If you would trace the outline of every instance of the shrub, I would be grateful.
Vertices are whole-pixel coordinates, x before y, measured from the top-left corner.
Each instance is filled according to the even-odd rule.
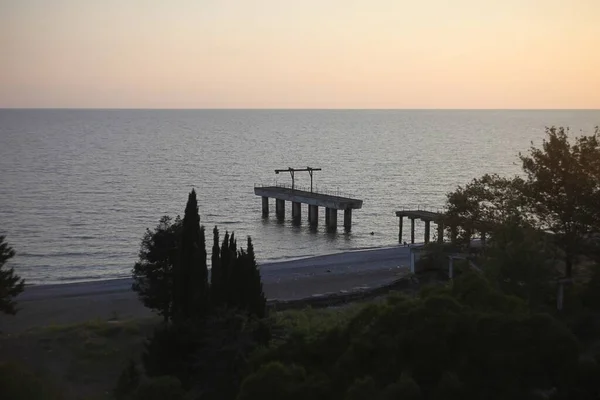
[[[142,383],[136,391],[133,397],[133,400],[183,400],[185,393],[180,381],[176,378],[171,376],[162,376],[153,378]]]

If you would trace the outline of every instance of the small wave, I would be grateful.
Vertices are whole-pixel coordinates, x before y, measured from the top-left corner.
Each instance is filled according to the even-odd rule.
[[[87,251],[85,252],[73,252],[37,253],[19,253],[20,257],[38,258],[53,257],[67,257],[65,258],[74,257],[80,257],[101,256],[105,258],[116,258],[124,256],[120,254],[101,252],[93,252]]]
[[[122,279],[131,278],[131,274],[120,273],[102,275],[97,274],[87,275],[65,276],[64,277],[58,276],[48,277],[48,279],[39,279],[35,280],[27,281],[27,286],[40,286],[56,284],[67,284],[74,283],[91,282],[106,281],[118,279]]]

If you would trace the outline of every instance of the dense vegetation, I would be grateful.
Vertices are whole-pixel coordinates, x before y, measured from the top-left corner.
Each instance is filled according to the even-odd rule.
[[[536,398],[535,392],[553,392],[556,398],[585,398],[600,389],[600,380],[591,387],[580,387],[590,372],[600,379],[600,371],[594,360],[581,361],[577,339],[561,322],[549,315],[532,312],[521,299],[504,294],[492,287],[485,278],[473,272],[467,272],[450,285],[426,288],[415,299],[399,295],[391,296],[383,304],[369,304],[353,317],[314,334],[295,332],[258,355],[252,372],[244,380],[238,399],[394,399],[521,399]]]
[[[13,315],[17,313],[18,310],[16,306],[15,297],[19,295],[24,289],[24,280],[22,279],[14,272],[14,268],[5,268],[6,262],[15,256],[15,252],[8,244],[5,240],[5,236],[0,235],[0,312]]]
[[[247,357],[256,346],[267,344],[270,334],[266,321],[266,300],[251,238],[247,239],[246,249],[238,249],[235,234],[226,233],[221,246],[217,226],[213,231],[212,271],[209,284],[205,230],[200,224],[196,194],[193,189],[189,195],[183,220],[163,217],[154,230],[148,230],[142,239],[140,257],[133,269],[134,283],[132,287],[146,306],[155,310],[164,317],[164,323],[157,327],[147,342],[141,358],[146,379],[141,380],[136,362],[130,362],[119,379],[114,393],[117,398],[147,398],[161,393],[168,398],[188,392],[204,398],[224,399],[235,398],[242,376]]]
[[[508,178],[495,175],[485,175],[448,195],[448,210],[446,222],[451,237],[457,236],[464,243],[468,244],[475,231],[485,232],[493,237],[498,230],[506,231],[509,226],[545,235],[563,261],[565,278],[572,278],[574,265],[583,258],[600,259],[598,241],[600,237],[600,131],[598,126],[593,135],[576,137],[574,143],[569,142],[568,129],[551,127],[546,129],[546,137],[541,148],[532,147],[527,155],[520,154],[523,176]]]

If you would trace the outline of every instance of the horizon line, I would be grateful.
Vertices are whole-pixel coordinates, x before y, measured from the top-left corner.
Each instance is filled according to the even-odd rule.
[[[251,107],[247,108],[239,107],[204,108],[186,107],[182,108],[144,107],[49,107],[0,107],[0,110],[94,110],[117,111],[121,110],[126,111],[229,111],[600,111],[600,108],[357,108],[353,107],[347,108],[285,108]]]

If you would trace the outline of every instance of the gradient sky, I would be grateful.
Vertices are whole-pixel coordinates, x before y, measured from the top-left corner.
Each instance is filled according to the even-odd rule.
[[[0,0],[0,107],[147,108],[600,108],[600,0],[173,0]]]

